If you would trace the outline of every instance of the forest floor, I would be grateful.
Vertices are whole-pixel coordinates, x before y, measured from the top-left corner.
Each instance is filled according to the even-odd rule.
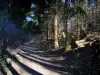
[[[33,40],[27,43],[25,43],[21,45],[17,48],[15,49],[11,49],[7,48],[8,53],[8,57],[6,59],[6,65],[10,71],[11,71],[12,75],[52,75],[50,74],[55,75],[97,75],[100,69],[100,63],[99,65],[100,59],[100,55],[94,51],[98,48],[95,47],[95,44],[91,45],[88,44],[83,47],[79,47],[68,52],[65,52],[64,48],[62,47],[55,49],[43,50],[40,46],[39,48],[40,43],[40,39],[41,40],[37,34],[36,38],[37,36],[36,40],[34,37]],[[6,73],[8,73],[7,71]]]

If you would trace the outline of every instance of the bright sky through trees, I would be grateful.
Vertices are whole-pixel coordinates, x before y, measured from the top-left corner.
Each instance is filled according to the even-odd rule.
[[[96,5],[95,4],[95,0],[91,0],[91,3],[90,5],[93,9]]]
[[[32,19],[36,16],[33,14],[26,16],[26,20],[29,22],[34,21],[34,19]],[[37,8],[36,7],[36,6],[33,2],[31,5],[31,9]]]
[[[29,23],[30,22],[34,20],[31,16],[27,16],[26,19]]]
[[[72,7],[72,0],[69,0],[70,7]]]
[[[31,5],[31,9],[37,8],[36,7],[36,6],[33,2]]]

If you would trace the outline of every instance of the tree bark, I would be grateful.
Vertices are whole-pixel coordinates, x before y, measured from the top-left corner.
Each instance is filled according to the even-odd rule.
[[[71,50],[70,39],[70,23],[69,19],[68,19],[66,27],[66,38],[65,47],[65,51],[67,51]]]
[[[77,15],[78,19],[77,23],[78,21],[77,26],[77,40],[81,39],[80,38],[80,26],[81,28],[80,23],[80,19],[79,21],[80,17],[80,14]]]
[[[55,48],[58,48],[59,47],[58,38],[58,16],[56,12],[54,20],[54,44]],[[57,10],[56,9],[56,11],[57,11]]]

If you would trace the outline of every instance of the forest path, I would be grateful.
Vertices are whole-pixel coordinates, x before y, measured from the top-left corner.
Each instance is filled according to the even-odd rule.
[[[69,52],[64,53],[64,49],[63,47],[58,49],[52,49],[47,51],[43,51],[31,44],[30,45],[28,44],[24,44],[22,45],[18,48],[15,50],[11,52],[10,48],[9,50],[8,48],[8,53],[9,55],[7,59],[6,58],[7,64],[7,66],[10,71],[11,71],[12,75],[74,75],[72,74],[76,75],[80,75],[82,71],[82,75],[88,74],[88,69],[90,73],[94,68],[93,67],[91,71],[91,68],[88,66],[91,66],[93,63],[90,62],[95,60],[93,59],[95,59],[96,63],[94,64],[98,64],[98,63],[100,60],[100,59],[95,58],[91,58],[93,57],[93,50],[90,45],[86,45],[85,47],[77,48],[77,50],[74,50],[74,49]],[[99,67],[100,67],[100,65],[96,65]]]

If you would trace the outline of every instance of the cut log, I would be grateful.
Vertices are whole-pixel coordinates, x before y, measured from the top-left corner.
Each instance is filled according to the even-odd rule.
[[[19,50],[18,53],[23,54],[27,54],[25,55],[29,56],[42,60],[52,62],[56,61],[60,61],[62,59],[57,59],[62,56],[52,57],[46,57],[40,56],[36,54],[30,54],[27,52],[25,52],[21,50]],[[64,61],[65,59],[64,55],[63,57],[62,55],[63,59]]]
[[[46,64],[59,67],[65,67],[60,64],[56,64],[51,62],[49,62],[35,58],[36,57],[31,57],[27,55],[23,54],[20,53],[20,55],[24,56],[33,60]]]
[[[51,70],[35,62],[25,58],[26,57],[19,56],[21,55],[16,55],[17,59],[18,57],[19,62],[20,62],[32,69],[44,75],[63,75],[61,73],[54,71]]]
[[[3,75],[1,71],[0,70],[0,75]]]
[[[5,64],[2,64],[3,71],[7,74],[5,75],[13,75],[11,71],[9,69]],[[0,75],[2,75],[1,73]]]
[[[12,65],[13,68],[17,71],[19,75],[33,75],[31,74],[22,68],[21,65],[18,64],[10,58],[7,58],[7,62]],[[9,73],[9,75],[10,75],[10,74]]]

